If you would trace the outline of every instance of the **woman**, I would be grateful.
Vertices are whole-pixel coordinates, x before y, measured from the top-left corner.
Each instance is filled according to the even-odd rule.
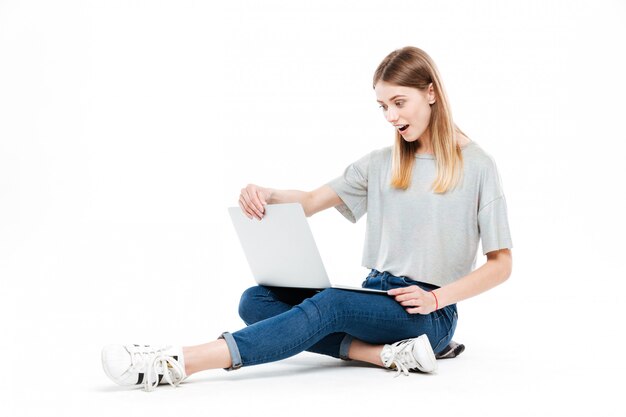
[[[313,191],[276,190],[250,185],[241,190],[239,202],[242,211],[250,218],[263,219],[265,204],[301,202],[307,217],[333,206],[354,224],[367,211],[367,231],[362,264],[371,270],[362,287],[387,290],[388,296],[332,289],[317,292],[260,286],[250,288],[242,295],[239,312],[247,327],[233,333],[225,332],[215,341],[193,347],[134,345],[110,345],[102,350],[104,372],[114,381],[122,385],[143,384],[148,391],[163,381],[176,385],[192,374],[203,370],[221,368],[229,370],[284,359],[306,350],[347,360],[358,360],[397,370],[407,375],[409,370],[433,372],[437,367],[435,354],[449,350],[457,322],[457,302],[479,294],[503,282],[510,276],[512,267],[511,242],[505,201],[495,161],[454,125],[445,91],[435,64],[425,52],[415,47],[405,47],[389,54],[375,70],[373,88],[387,121],[396,128],[394,145],[371,152],[348,166],[343,175]],[[488,261],[474,271],[479,238]]]

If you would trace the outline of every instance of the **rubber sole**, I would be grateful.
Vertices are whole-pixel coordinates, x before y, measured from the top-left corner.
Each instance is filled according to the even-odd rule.
[[[465,350],[465,346],[462,344],[458,344],[452,341],[443,351],[436,355],[436,359],[449,359],[454,358],[458,356]]]

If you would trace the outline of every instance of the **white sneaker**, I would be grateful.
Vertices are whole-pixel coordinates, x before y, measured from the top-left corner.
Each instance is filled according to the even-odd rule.
[[[392,345],[385,345],[380,355],[380,357],[385,367],[397,369],[396,378],[401,372],[408,376],[409,370],[417,370],[428,373],[433,372],[437,369],[437,364],[435,356],[426,333],[416,338],[408,339],[393,343]]]
[[[184,360],[181,347],[140,345],[132,344],[130,345],[109,345],[104,347],[101,354],[103,367],[107,376],[117,384],[125,386],[143,384],[146,391],[151,391],[163,380],[175,387],[186,378]]]

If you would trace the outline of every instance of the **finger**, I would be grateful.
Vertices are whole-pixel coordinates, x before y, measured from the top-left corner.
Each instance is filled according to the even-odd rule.
[[[252,193],[253,199],[253,200],[256,205],[257,210],[261,213],[261,216],[264,212],[264,207],[263,202],[259,194],[259,190],[257,189]]]
[[[239,204],[239,207],[243,213],[247,218],[250,218],[250,216],[246,210],[246,209],[241,202],[241,197],[239,197],[239,201],[236,202]]]
[[[405,301],[411,299],[417,298],[416,294],[413,292],[408,292],[410,293],[406,293],[396,296],[395,298],[397,302]]]
[[[421,306],[421,304],[418,299],[413,298],[399,303],[404,306],[409,306],[416,307]]]
[[[425,314],[423,307],[419,306],[421,307],[407,308],[406,309],[407,313],[412,314]]]
[[[405,293],[412,290],[409,289],[409,287],[398,287],[400,288],[395,288],[387,291],[387,294],[392,295],[404,294]]]
[[[243,197],[244,196],[240,196],[240,203],[244,208],[247,214],[250,219],[257,218],[256,214],[245,201]]]
[[[411,289],[407,290],[402,294],[396,296],[395,298],[397,302],[403,301],[414,298],[419,298],[420,294],[414,289]]]
[[[255,217],[259,217],[257,218],[260,219],[260,213],[258,213],[254,204],[252,201],[247,189],[241,189],[241,194],[244,199],[247,206],[254,214],[255,212]]]
[[[238,200],[239,205],[246,216],[251,219],[253,218],[253,216],[247,209],[244,204],[245,204],[242,197],[240,197],[239,202]]]

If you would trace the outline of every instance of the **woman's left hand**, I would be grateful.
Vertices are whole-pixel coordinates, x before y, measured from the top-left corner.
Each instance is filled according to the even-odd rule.
[[[412,285],[410,286],[397,288],[387,291],[388,295],[394,296],[395,300],[401,304],[409,314],[428,314],[436,310],[436,302],[435,295],[422,289],[416,285]]]

